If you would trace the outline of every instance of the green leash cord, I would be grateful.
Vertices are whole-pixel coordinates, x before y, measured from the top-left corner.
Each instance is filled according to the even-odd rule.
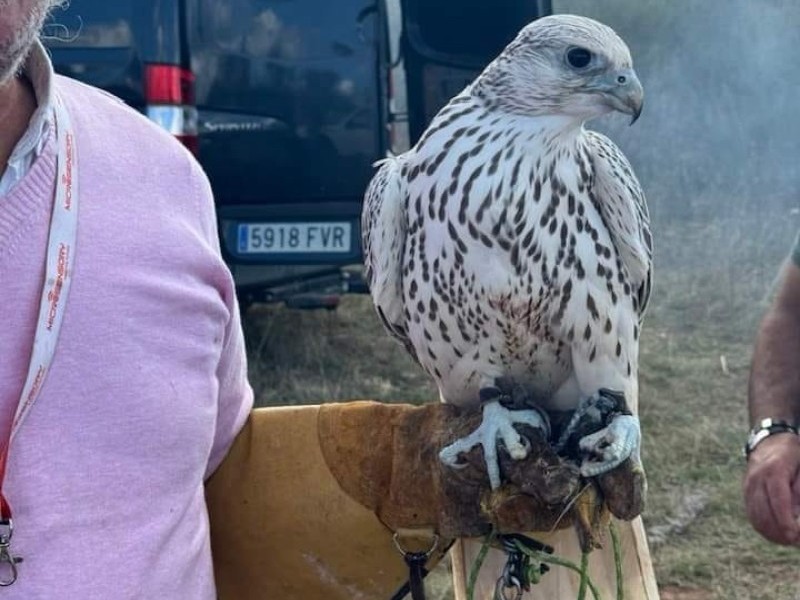
[[[594,600],[602,600],[599,591],[592,581],[588,574],[589,552],[582,553],[580,566],[568,560],[530,548],[519,542],[515,542],[518,550],[532,559],[534,563],[531,567],[530,581],[535,584],[541,577],[538,565],[542,563],[564,567],[577,573],[580,578],[580,582],[577,600],[585,600],[587,591],[591,592]],[[496,540],[497,534],[493,531],[486,537],[479,553],[471,568],[467,588],[467,600],[474,600],[474,592],[478,576],[492,543]],[[617,531],[612,521],[609,527],[615,565],[616,591],[616,600],[624,600],[621,548]]]
[[[470,572],[467,588],[467,600],[474,600],[474,590],[478,575],[488,553],[490,546],[496,538],[496,533],[493,529],[486,537],[479,553],[474,562]]]
[[[577,600],[585,600],[587,588],[589,583],[588,570],[589,552],[582,552],[581,558],[580,575],[580,583]],[[596,600],[598,599],[598,594],[593,589],[593,593]]]
[[[609,525],[609,529],[611,538],[615,564],[616,585],[617,591],[616,600],[624,600],[623,578],[622,565],[622,551],[618,533],[615,525],[612,520]]]

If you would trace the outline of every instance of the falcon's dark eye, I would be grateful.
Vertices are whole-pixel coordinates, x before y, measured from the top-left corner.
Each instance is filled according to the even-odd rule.
[[[566,56],[566,60],[571,67],[578,69],[584,68],[589,65],[592,59],[592,53],[587,49],[580,47],[573,47],[568,50]]]

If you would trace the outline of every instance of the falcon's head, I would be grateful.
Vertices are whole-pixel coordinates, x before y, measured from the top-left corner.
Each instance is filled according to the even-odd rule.
[[[492,106],[518,114],[537,115],[561,115],[575,118],[581,122],[613,111],[619,111],[632,116],[632,122],[638,118],[643,106],[643,88],[632,66],[632,59],[628,47],[611,28],[589,18],[570,15],[553,15],[536,20],[522,29],[518,35],[476,80],[472,91],[482,97]]]

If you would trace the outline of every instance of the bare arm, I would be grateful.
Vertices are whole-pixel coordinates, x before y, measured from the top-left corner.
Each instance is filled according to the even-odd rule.
[[[764,318],[757,337],[750,380],[748,405],[751,424],[755,424],[764,418],[770,417],[797,423],[800,418],[800,268],[790,261],[785,269],[780,288],[773,304]],[[769,437],[759,444],[749,457],[743,488],[748,517],[756,530],[769,540],[782,544],[800,544],[800,526],[797,519],[800,512],[800,438],[789,432]]]
[[[767,417],[779,418],[794,423],[800,420],[800,268],[790,261],[785,268],[782,282],[775,300],[762,322],[757,338],[754,352],[749,391],[749,412],[751,425]]]

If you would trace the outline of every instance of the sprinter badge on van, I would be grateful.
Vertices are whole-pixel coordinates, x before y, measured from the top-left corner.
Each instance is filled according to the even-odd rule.
[[[352,225],[348,222],[316,222],[302,223],[295,222],[291,223],[242,223],[238,225],[238,250],[239,254],[286,253],[349,253],[352,248]]]

